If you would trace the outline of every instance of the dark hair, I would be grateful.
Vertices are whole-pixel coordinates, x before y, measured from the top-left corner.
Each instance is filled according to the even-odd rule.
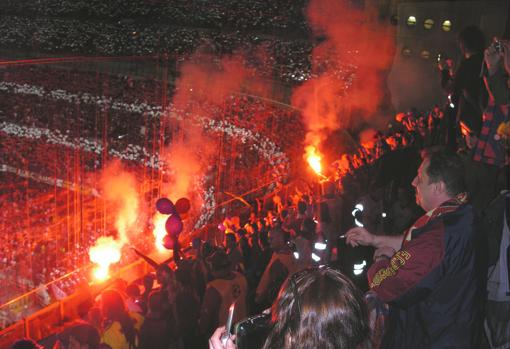
[[[305,213],[307,209],[307,205],[306,202],[303,201],[299,201],[297,205],[298,213],[302,214],[306,214]]]
[[[27,338],[25,338],[17,340],[12,344],[11,349],[38,349],[43,347],[39,345],[36,342],[31,339]]]
[[[89,324],[84,322],[80,322],[72,325],[64,329],[58,336],[59,341],[67,348],[69,346],[70,336],[74,337],[80,344],[87,344],[89,349],[98,349],[100,342],[100,335],[98,330],[93,326]]]
[[[212,271],[217,272],[228,270],[230,270],[231,266],[231,262],[225,251],[221,250],[219,250],[215,252],[207,259]]]
[[[480,53],[484,51],[485,47],[485,36],[481,30],[475,25],[470,25],[461,30],[458,35],[458,39],[463,45],[465,49],[471,53]]]
[[[144,288],[152,288],[154,284],[155,277],[153,273],[147,273],[143,278],[143,282]]]
[[[175,272],[175,278],[182,286],[189,287],[193,287],[193,263],[190,261],[185,260],[187,261],[181,261],[178,268]]]
[[[232,243],[236,243],[236,238],[234,233],[229,233],[225,234],[225,241],[228,242]]]
[[[130,346],[135,349],[136,345],[136,337],[135,320],[130,317],[125,307],[124,301],[119,293],[114,290],[106,290],[102,292],[101,296],[103,315],[108,321],[119,322],[121,326],[121,330]]]
[[[350,280],[337,270],[325,267],[321,267],[302,270],[288,278],[281,289],[279,295],[272,308],[272,321],[273,327],[264,345],[264,349],[276,348],[295,349],[308,348],[355,349],[368,342],[370,335],[370,331],[366,306],[361,292],[354,286]]]
[[[286,243],[290,241],[291,237],[290,233],[282,229],[280,228],[282,227],[277,226],[269,231],[269,234],[281,234],[284,243]]]
[[[429,165],[427,171],[427,173],[430,179],[430,183],[436,183],[442,180],[445,184],[446,190],[449,196],[453,197],[465,191],[466,189],[464,164],[460,156],[456,153],[445,148],[430,148],[423,151],[422,154],[423,159],[429,159]]]
[[[165,301],[164,296],[162,292],[158,290],[154,290],[156,291],[151,291],[148,301],[148,309],[151,314],[155,315],[159,315],[163,313],[164,311]]]
[[[201,249],[201,254],[203,258],[206,258],[210,256],[214,251],[214,250],[210,242],[208,241],[206,241],[202,244]]]
[[[131,283],[126,289],[126,295],[132,298],[138,298],[140,295],[140,290],[138,286],[134,283]]]

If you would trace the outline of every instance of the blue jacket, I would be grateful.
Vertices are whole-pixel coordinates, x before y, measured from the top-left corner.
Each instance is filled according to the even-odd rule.
[[[412,231],[410,241],[405,241],[401,249],[389,260],[378,261],[369,269],[369,282],[373,291],[390,305],[388,324],[381,347],[394,349],[439,348],[477,348],[476,344],[481,327],[482,307],[484,300],[483,279],[481,275],[477,249],[477,232],[474,213],[471,205],[461,205],[455,210],[431,219],[423,226]]]

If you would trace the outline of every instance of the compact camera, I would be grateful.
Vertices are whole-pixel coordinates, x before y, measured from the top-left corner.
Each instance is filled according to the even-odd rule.
[[[262,348],[271,330],[271,316],[270,312],[266,310],[264,313],[253,316],[238,323],[235,328],[236,340],[237,349],[258,349]]]
[[[502,42],[498,40],[494,42],[493,45],[494,48],[497,53],[501,53],[503,51],[503,47],[501,43]]]

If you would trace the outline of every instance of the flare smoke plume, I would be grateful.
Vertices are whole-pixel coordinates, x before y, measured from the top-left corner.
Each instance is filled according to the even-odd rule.
[[[306,144],[317,147],[334,131],[351,125],[359,120],[348,120],[347,116],[353,111],[361,112],[365,121],[376,122],[373,118],[383,98],[383,72],[390,66],[393,55],[394,40],[389,28],[377,23],[368,9],[362,10],[352,7],[348,1],[334,0],[311,0],[307,9],[309,23],[315,35],[325,39],[313,49],[313,67],[314,77],[295,90],[292,97],[292,104],[303,110],[303,120],[307,129]]]

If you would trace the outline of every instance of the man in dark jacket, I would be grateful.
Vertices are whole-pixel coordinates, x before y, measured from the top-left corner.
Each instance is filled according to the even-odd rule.
[[[421,217],[401,236],[375,236],[363,228],[354,228],[347,232],[347,242],[354,246],[367,245],[376,247],[375,262],[368,271],[369,285],[378,297],[389,304],[388,325],[381,348],[476,348],[481,330],[481,312],[484,282],[477,249],[477,235],[473,210],[466,202],[463,161],[455,153],[443,150],[426,153],[414,182],[417,202],[427,213]]]

